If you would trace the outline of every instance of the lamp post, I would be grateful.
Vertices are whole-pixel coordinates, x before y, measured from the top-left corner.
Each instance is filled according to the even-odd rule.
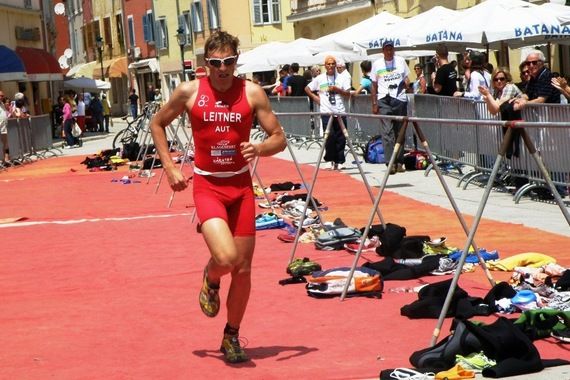
[[[177,30],[177,41],[180,47],[181,58],[182,72],[182,81],[186,81],[185,67],[184,60],[184,48],[187,42],[186,35],[183,27],[179,27]]]
[[[104,82],[105,78],[104,75],[103,62],[103,57],[102,53],[103,45],[103,41],[102,37],[98,36],[96,38],[96,44],[99,56],[101,69],[101,77]]]

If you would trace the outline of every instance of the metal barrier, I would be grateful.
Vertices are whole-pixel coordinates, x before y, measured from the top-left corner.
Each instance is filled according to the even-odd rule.
[[[422,118],[455,119],[462,120],[497,120],[499,124],[463,124],[451,125],[440,122],[420,122],[435,155],[444,162],[471,167],[472,171],[465,174],[460,179],[458,186],[462,184],[465,189],[469,183],[476,181],[482,184],[486,181],[493,167],[498,148],[503,138],[503,130],[498,115],[490,115],[484,102],[460,98],[443,97],[431,95],[415,95],[413,108],[411,116]],[[560,153],[569,151],[570,137],[567,128],[553,128],[547,124],[553,122],[568,122],[570,118],[570,106],[555,104],[529,104],[522,110],[522,118],[527,122],[538,122],[544,124],[544,127],[527,128],[528,135],[536,144],[542,158],[548,165],[550,175],[555,185],[562,187],[568,187],[570,183],[570,155]],[[501,178],[510,180],[511,185],[515,177],[530,182],[516,191],[514,198],[517,203],[524,194],[538,187],[547,188],[545,179],[541,177],[539,169],[529,153],[520,141],[520,154],[506,159]],[[507,184],[501,180],[497,184],[502,187]]]
[[[8,134],[8,147],[10,151],[10,156],[12,164],[21,164],[32,161],[35,159],[58,155],[53,149],[53,142],[51,132],[51,126],[49,113],[44,115],[33,116],[26,118],[15,118],[9,119],[7,124]]]
[[[275,113],[308,113],[304,115],[283,115],[278,118],[289,140],[290,141],[299,143],[299,146],[305,145],[309,146],[310,142],[315,142],[320,139],[321,134],[320,131],[321,122],[319,118],[312,115],[306,115],[311,113],[310,104],[310,99],[306,96],[275,96],[269,98],[272,108]]]

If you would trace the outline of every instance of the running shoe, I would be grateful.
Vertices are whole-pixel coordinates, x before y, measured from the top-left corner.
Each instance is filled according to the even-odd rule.
[[[364,245],[362,249],[362,252],[371,252],[377,250],[375,249],[381,245],[381,244],[378,236],[373,236],[372,238],[368,239],[366,239]],[[355,253],[357,252],[360,245],[360,239],[354,242],[344,243],[344,247],[347,251]]]
[[[245,352],[240,345],[239,339],[238,335],[234,335],[224,334],[224,336],[221,345],[220,350],[224,355],[226,361],[230,363],[239,363],[249,361],[249,357],[247,356]]]
[[[219,285],[215,286],[208,283],[207,278],[207,272],[205,268],[203,278],[203,284],[199,294],[199,301],[202,312],[207,316],[211,318],[215,317],[218,313],[220,308]]]
[[[551,332],[551,336],[560,341],[566,343],[570,343],[570,328],[563,330],[555,330]]]

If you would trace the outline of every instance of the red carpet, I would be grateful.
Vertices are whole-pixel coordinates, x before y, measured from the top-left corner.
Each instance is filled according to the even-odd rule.
[[[0,209],[0,219],[25,216],[28,220],[1,225],[0,280],[0,339],[2,346],[1,379],[219,379],[223,378],[268,379],[305,378],[331,379],[376,378],[381,369],[408,366],[411,352],[428,346],[436,320],[409,320],[398,315],[400,307],[418,298],[412,293],[389,293],[389,288],[418,285],[422,281],[386,282],[383,299],[316,300],[307,296],[302,284],[279,286],[277,281],[286,277],[285,268],[292,246],[276,240],[279,230],[259,231],[254,265],[252,294],[242,330],[252,362],[234,366],[225,365],[218,350],[224,321],[224,308],[217,319],[208,319],[201,314],[196,297],[208,251],[191,221],[193,203],[190,190],[176,195],[171,209],[166,208],[170,192],[165,183],[155,195],[156,176],[148,186],[145,179],[132,178],[140,183],[111,182],[129,173],[124,168],[118,172],[89,173],[75,157],[46,160],[0,173],[0,189],[3,199]],[[570,246],[570,239],[521,226],[484,220],[475,239],[480,247],[499,250],[501,257],[528,251],[538,251],[557,257],[562,265],[570,265],[570,254],[559,249]],[[451,245],[462,246],[466,238],[452,212],[385,192],[381,205],[385,220],[405,226],[410,234],[446,235]],[[362,184],[342,174],[321,170],[314,195],[329,207],[327,221],[339,217],[348,224],[361,227],[367,220],[372,204]],[[297,180],[292,162],[263,158],[258,169],[265,184]],[[300,245],[296,256],[308,256],[327,267],[352,264],[353,256],[343,251],[316,252],[311,245]],[[459,285],[473,295],[483,295],[491,288],[480,270],[462,276]],[[568,357],[568,352],[551,340],[536,342],[543,358]],[[447,320],[440,338],[446,337],[451,320]],[[306,178],[311,178],[313,167],[303,167]],[[493,272],[497,279],[507,278],[509,274]],[[366,255],[372,262],[380,259],[375,253]],[[449,276],[425,278],[431,283]],[[222,298],[228,285],[227,281],[222,283]]]

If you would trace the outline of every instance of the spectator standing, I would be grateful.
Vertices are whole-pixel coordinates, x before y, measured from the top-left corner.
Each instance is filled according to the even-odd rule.
[[[343,98],[350,96],[350,83],[345,76],[339,75],[336,70],[336,59],[332,56],[327,56],[324,61],[326,72],[319,75],[312,80],[305,88],[306,94],[316,103],[320,105],[320,112],[335,115],[322,115],[321,117],[323,130],[325,130],[331,117],[333,117],[332,125],[330,133],[325,143],[325,153],[324,160],[331,163],[332,170],[340,170],[345,162],[345,156],[344,151],[346,143],[346,139],[339,122],[339,118],[342,118],[342,122],[347,126],[346,116],[340,116],[337,114],[346,112]],[[314,94],[318,91],[318,96]]]
[[[560,103],[560,92],[552,83],[552,72],[544,65],[545,59],[544,54],[539,50],[533,50],[528,53],[525,61],[529,67],[530,77],[527,87],[526,98],[516,99],[522,108],[528,103]]]
[[[372,81],[372,114],[403,116],[407,115],[407,96],[406,94],[409,83],[409,71],[408,66],[403,58],[394,54],[393,40],[385,40],[382,45],[383,57],[375,61],[372,65],[372,69],[370,77]],[[402,122],[389,120],[380,120],[380,131],[384,148],[385,158],[390,159],[394,152],[396,140],[402,126]],[[396,152],[395,166],[391,168],[390,174],[394,174],[397,172],[404,172],[405,168],[403,164],[403,148]]]
[[[469,70],[470,74],[466,86],[465,91],[456,91],[452,96],[459,97],[464,97],[476,100],[482,100],[482,95],[480,92],[480,87],[483,86],[489,89],[491,85],[491,76],[486,69],[485,55],[483,53],[476,51],[471,51],[469,56],[470,60],[470,65]]]
[[[104,132],[105,129],[104,124],[104,114],[103,105],[100,99],[98,94],[95,94],[91,101],[90,105],[91,115],[94,121],[95,125],[95,131],[100,132]]]
[[[160,89],[156,88],[154,92],[155,92],[155,96],[154,99],[155,103],[157,103],[160,107],[162,104],[162,95]]]
[[[11,113],[11,117],[18,118],[24,118],[29,117],[29,115],[27,111],[26,102],[24,94],[19,92],[14,95],[14,99],[15,99],[13,103]]]
[[[63,100],[63,96],[58,96],[57,101],[52,107],[52,122],[53,126],[52,131],[52,137],[56,138],[61,135],[60,129],[63,128],[63,107],[64,103]]]
[[[530,78],[530,73],[528,65],[524,60],[519,66],[519,68],[520,82],[516,83],[516,86],[524,93],[526,93],[528,82]]]
[[[285,96],[286,95],[286,91],[284,86],[283,83],[287,75],[287,73],[284,68],[284,67],[289,65],[285,65],[280,71],[279,69],[279,78],[276,82],[271,93],[273,95]]]
[[[360,82],[359,88],[355,92],[356,95],[361,93],[366,94],[370,94],[372,91],[372,82],[370,78],[370,73],[372,69],[372,62],[368,60],[363,60],[360,64],[362,75]]]
[[[2,143],[3,163],[7,165],[10,159],[9,155],[8,136],[8,132],[7,127],[9,116],[9,112],[5,105],[5,96],[3,92],[4,91],[0,91],[0,142]]]
[[[84,133],[86,128],[85,123],[86,110],[86,106],[84,102],[84,96],[81,92],[77,96],[76,113],[77,111],[76,117],[76,121],[80,128],[81,128],[82,134]]]
[[[352,80],[350,72],[347,69],[346,63],[341,59],[338,59],[337,62],[337,73],[341,76],[346,76],[350,84],[351,82],[352,84]]]
[[[155,92],[154,88],[152,84],[148,84],[146,96],[146,100],[147,102],[151,102],[155,101]]]
[[[111,106],[106,94],[103,94],[102,97],[103,116],[104,120],[104,131],[108,134],[110,130],[109,128],[111,112]]]
[[[293,96],[306,96],[305,88],[308,83],[305,78],[305,77],[298,74],[299,68],[299,63],[292,63],[290,67],[291,71],[291,75],[288,79],[288,84],[287,89],[288,95]]]
[[[425,77],[423,71],[422,67],[419,63],[414,66],[414,70],[416,75],[416,79],[413,83],[412,86],[412,90],[414,94],[423,94],[427,93],[427,85]]]
[[[448,61],[448,47],[444,44],[438,44],[436,48],[436,63],[438,68],[433,77],[433,89],[436,94],[446,96],[453,96],[457,89],[457,72],[454,65]]]
[[[78,138],[73,136],[72,131],[74,123],[73,110],[73,104],[68,93],[63,98],[64,102],[63,113],[63,136],[66,140],[66,144],[65,148],[69,149],[70,148],[78,147],[79,142]]]
[[[491,114],[501,113],[501,120],[520,120],[521,118],[519,107],[515,107],[514,99],[523,95],[522,91],[512,82],[512,77],[507,68],[500,67],[492,73],[492,92],[487,88],[482,85],[479,89],[483,99],[486,103]],[[519,157],[520,153],[520,130],[513,128],[513,142],[507,149],[506,156],[509,160],[512,156]],[[507,128],[503,127],[503,135]]]
[[[131,93],[129,97],[131,115],[134,120],[138,117],[138,108],[139,98],[137,94],[136,93],[135,89],[131,89]]]

